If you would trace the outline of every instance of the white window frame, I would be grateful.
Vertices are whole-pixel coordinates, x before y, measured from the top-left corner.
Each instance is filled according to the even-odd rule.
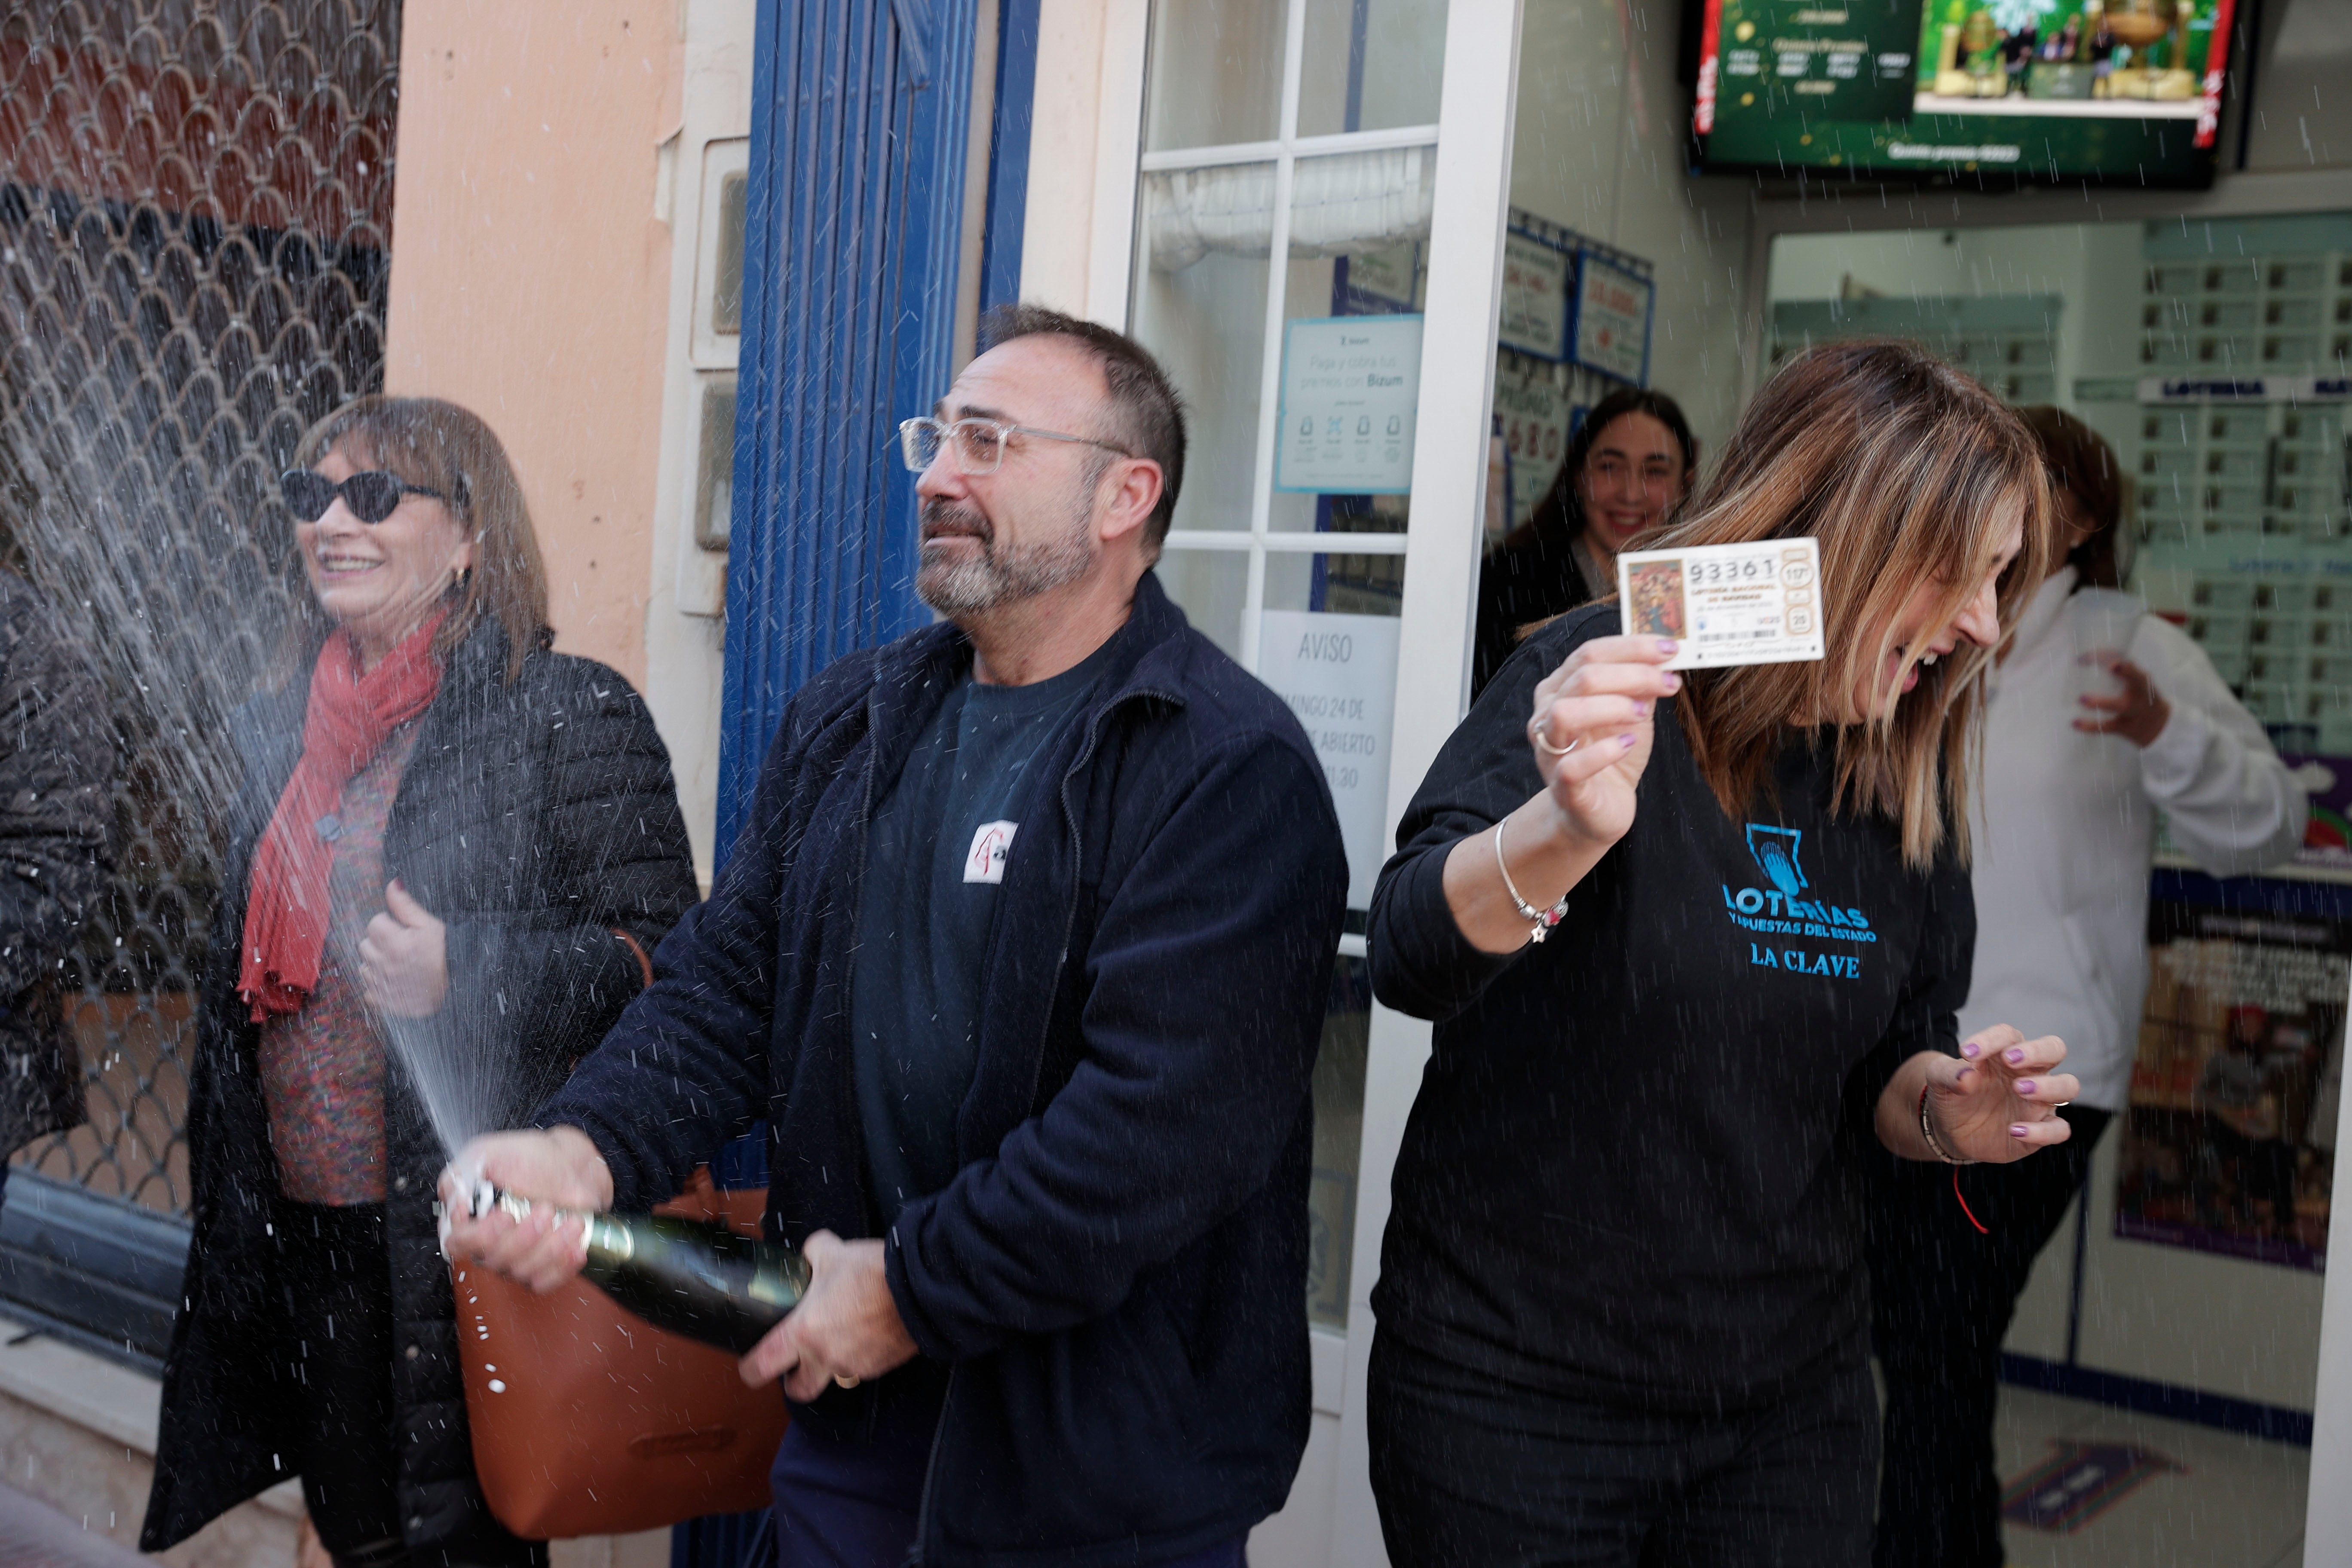
[[[1287,301],[1288,265],[1295,171],[1300,158],[1388,149],[1437,146],[1441,130],[1437,124],[1302,137],[1297,133],[1308,0],[1287,0],[1281,95],[1276,140],[1143,153],[1133,161],[1141,173],[1164,173],[1246,163],[1274,163],[1275,179],[1250,522],[1247,530],[1171,530],[1166,549],[1247,552],[1248,559],[1238,654],[1244,667],[1256,673],[1268,552],[1409,556],[1408,533],[1351,532],[1344,535],[1271,527]],[[1341,952],[1362,956],[1361,937],[1343,938]],[[1424,325],[1424,347],[1433,340]],[[1416,474],[1422,461],[1416,446]]]
[[[1306,4],[1290,0],[1278,137],[1269,142],[1144,154],[1141,141],[1150,0],[1105,0],[1089,262],[1084,287],[1086,313],[1112,326],[1128,327],[1139,174],[1250,160],[1277,163],[1250,529],[1171,531],[1169,548],[1248,552],[1249,567],[1242,631],[1243,663],[1255,668],[1268,553],[1402,554],[1406,566],[1386,818],[1387,835],[1467,706],[1477,563],[1483,544],[1495,363],[1522,9],[1521,0],[1450,0],[1437,125],[1300,138],[1297,133]],[[1333,534],[1269,529],[1293,170],[1297,157],[1410,145],[1436,147],[1435,185],[1409,531],[1401,534]],[[1371,1022],[1346,1334],[1312,1331],[1316,1408],[1340,1420],[1327,1561],[1351,1568],[1386,1561],[1369,1482],[1364,1385],[1374,1321],[1369,1304],[1389,1210],[1388,1182],[1430,1047],[1430,1026],[1375,1005]],[[1344,937],[1339,952],[1362,956],[1363,938]]]
[[[669,752],[694,852],[698,880],[707,891],[712,873],[723,658],[722,620],[727,555],[696,544],[695,523],[704,388],[734,374],[736,339],[708,333],[709,281],[715,268],[718,177],[729,166],[743,168],[750,136],[756,37],[754,11],[738,0],[680,0],[674,20],[677,43],[676,119],[662,126],[651,150],[656,170],[652,218],[667,227],[668,296],[664,317],[657,468],[651,536],[650,598],[645,620],[646,697]]]

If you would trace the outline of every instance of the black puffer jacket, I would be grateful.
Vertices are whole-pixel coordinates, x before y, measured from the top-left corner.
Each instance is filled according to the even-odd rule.
[[[118,752],[102,689],[85,658],[31,585],[11,572],[0,571],[0,1160],[37,1137],[84,1121],[82,1062],[65,1025],[58,967],[108,883],[111,793]]]
[[[643,960],[697,897],[688,845],[665,749],[646,706],[621,676],[601,664],[535,649],[509,684],[505,636],[487,623],[454,653],[404,773],[385,829],[384,868],[446,924],[451,1003],[425,1025],[420,1046],[439,1067],[416,1071],[396,1048],[385,1089],[386,1219],[395,1327],[394,1391],[404,1533],[416,1563],[519,1563],[530,1555],[489,1514],[475,1479],[449,1289],[432,1211],[434,1182],[447,1155],[426,1106],[454,1108],[450,1136],[514,1124],[597,1041],[645,983]],[[299,1442],[298,1405],[274,1348],[296,1280],[281,1278],[268,1220],[278,1185],[256,1056],[258,1032],[235,989],[253,849],[299,755],[308,675],[240,710],[236,738],[247,780],[235,806],[201,1013],[189,1116],[195,1231],[165,1377],[155,1479],[141,1546],[159,1552],[289,1474]]]

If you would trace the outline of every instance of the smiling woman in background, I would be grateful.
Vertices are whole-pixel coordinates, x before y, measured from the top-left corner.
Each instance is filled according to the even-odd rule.
[[[2000,1349],[2032,1267],[2082,1184],[2100,1137],[2126,1100],[2147,973],[2147,903],[2158,809],[2175,847],[2215,877],[2252,872],[2286,860],[2300,843],[2307,815],[2305,794],[2202,650],[2178,628],[2129,605],[2115,625],[2102,626],[2124,579],[2125,482],[2111,447],[2082,421],[2053,407],[2021,409],[2050,474],[2061,534],[2050,574],[2036,586],[1990,683],[1971,881],[1982,919],[1962,1028],[2000,1020],[2063,1037],[2082,1088],[2064,1113],[2075,1135],[2047,1158],[1961,1173],[1960,1185],[1982,1231],[1961,1215],[1947,1173],[1882,1161],[1885,1189],[1871,1205],[1875,1341],[1887,1394],[1877,1568],[1998,1568],[2003,1561],[1992,1434]]]
[[[1672,398],[1654,391],[1625,387],[1605,397],[1586,415],[1551,485],[1525,524],[1505,536],[1487,554],[1481,568],[1473,675],[1474,700],[1507,659],[1528,627],[1615,591],[1615,554],[1664,522],[1689,492],[1696,472],[1696,445],[1685,416]]]
[[[299,1472],[310,1519],[339,1568],[423,1563],[481,1565],[545,1562],[545,1546],[512,1538],[490,1517],[474,1478],[447,1269],[439,1253],[432,1196],[446,1138],[511,1123],[594,1045],[652,974],[647,954],[695,899],[695,880],[665,748],[642,701],[614,669],[550,651],[545,574],[520,484],[494,434],[473,414],[436,399],[367,397],[331,416],[306,437],[281,486],[310,594],[300,601],[281,683],[235,715],[245,785],[234,805],[199,1021],[188,1122],[195,1229],[165,1375],[159,1450],[142,1548],[161,1552],[234,1505]]]

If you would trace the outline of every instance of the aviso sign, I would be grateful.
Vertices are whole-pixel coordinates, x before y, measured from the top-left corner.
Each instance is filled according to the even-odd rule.
[[[1393,616],[1269,610],[1262,613],[1258,677],[1288,704],[1306,730],[1326,774],[1341,826],[1349,869],[1349,907],[1368,909],[1373,883],[1383,859],[1383,833],[1401,621]]]

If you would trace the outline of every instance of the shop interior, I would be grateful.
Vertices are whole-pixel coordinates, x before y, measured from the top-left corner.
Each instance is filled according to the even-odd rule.
[[[1884,186],[1830,193],[1853,217],[1824,218],[1819,186],[1693,172],[1688,29],[1702,8],[1657,0],[1607,6],[1531,0],[1523,12],[1493,385],[1494,430],[1484,526],[1489,542],[1525,519],[1551,482],[1583,410],[1619,384],[1647,384],[1680,401],[1706,458],[1776,363],[1812,342],[1874,334],[1920,342],[2017,405],[2056,404],[2102,433],[2126,470],[2136,545],[2128,589],[2194,637],[2310,790],[2314,819],[2295,864],[2222,886],[2160,851],[2151,902],[2151,978],[2130,1102],[2027,1289],[2008,1342],[1998,1443],[2008,1553],[2019,1564],[2272,1568],[2301,1563],[2352,936],[2352,198],[2220,205],[2200,193]],[[1412,377],[1425,304],[1446,8],[1443,0],[1207,1],[1153,7],[1129,319],[1191,396],[1198,450],[1236,454],[1190,477],[1160,575],[1197,625],[1297,703],[1393,687],[1411,513],[1412,428],[1352,430],[1302,416],[1301,364],[1344,347]],[[2022,47],[1996,47],[1983,7],[1936,0],[1902,96],[1936,113],[2195,119],[2186,66],[2212,58],[2217,7],[2117,5],[2059,5]],[[1311,1317],[1320,1330],[1348,1334],[1364,1106],[1368,997],[1360,915],[1380,860],[1383,773],[1339,760],[1332,777],[1356,871],[1318,1078]],[[2238,37],[2273,89],[2228,105],[2210,177],[2217,188],[2317,166],[2346,113],[2312,73],[2334,47],[2310,0],[2247,19]],[[2200,1134],[2200,1075],[2238,1030],[2283,1063],[2273,1140],[2292,1149],[2292,1201],[2250,1196],[2246,1173]],[[1377,667],[1321,696],[1298,648],[1309,625]],[[2314,102],[2298,129],[2280,93]]]
[[[2041,1260],[2009,1340],[1999,1444],[2008,1551],[2018,1564],[2194,1563],[2251,1568],[2300,1562],[2352,928],[2340,778],[2351,784],[2352,670],[2339,646],[2352,605],[2343,383],[2352,345],[2352,215],[2325,212],[2211,221],[1983,222],[1987,198],[1960,226],[1759,235],[1749,208],[1673,162],[1664,51],[1640,28],[1578,27],[1567,12],[1530,6],[1524,37],[1512,195],[1531,223],[1594,237],[1655,279],[1648,384],[1683,400],[1705,449],[1775,363],[1813,341],[1879,334],[1923,342],[2016,405],[2057,404],[2106,437],[2129,476],[2139,543],[2129,587],[2195,637],[2311,789],[2315,821],[2297,864],[2226,890],[2161,854],[2152,914],[2153,971],[2130,1113],[2103,1145],[2083,1198]],[[2243,1199],[2238,1173],[2200,1139],[2195,1086],[2237,1010],[2253,1006],[2304,1055],[2283,1118],[2295,1126],[2294,1214]],[[1582,402],[1581,371],[1511,349],[1508,270],[1496,405],[1517,519],[1545,484]],[[2166,381],[2244,382],[2242,397],[2164,390]],[[1733,351],[1751,324],[1752,371]],[[1613,88],[1622,112],[1591,112]],[[2037,218],[2036,192],[2010,200]]]
[[[2352,214],[2334,205],[2234,216],[2189,216],[2199,199],[2147,196],[2126,219],[2079,222],[2105,209],[2087,185],[2065,201],[2047,187],[1952,198],[1903,188],[1845,192],[1846,221],[1754,200],[1760,185],[1689,172],[1670,26],[1664,10],[1529,5],[1525,15],[1511,189],[1514,229],[1638,274],[1654,293],[1644,382],[1681,400],[1706,449],[1785,356],[1829,338],[1888,335],[1923,343],[2015,405],[2058,405],[2109,440],[2126,473],[2136,546],[2126,587],[2195,638],[2310,791],[2313,820],[2294,864],[2221,885],[2159,845],[2150,917],[2151,972],[2129,1110],[2106,1138],[2077,1204],[2040,1260],[2007,1342],[1997,1445],[2009,1559],[2017,1564],[2191,1564],[2253,1568],[2301,1563],[2352,942]],[[2125,95],[2181,99],[2184,28],[2210,47],[2212,10],[2182,6],[2137,52],[2115,41],[2147,17],[2042,18],[2045,47],[1999,54],[1977,40],[1978,93],[2021,115],[2044,99],[2095,96],[2069,62],[2098,59],[2095,113]],[[1572,333],[1565,357],[1513,345],[1512,251],[1507,247],[1495,408],[1510,500],[1502,522],[1523,520],[1591,394]],[[2237,1033],[2280,1067],[2272,1134],[2293,1163],[2292,1200],[2252,1198],[2247,1171],[2204,1135],[2200,1078]],[[2303,79],[2323,27],[2302,5],[2277,8],[2238,36],[2320,118],[2333,99]],[[2218,185],[2248,170],[2308,166],[2279,147],[2266,92],[2219,138]],[[1919,99],[1968,87],[1972,6],[1954,2],[1928,17],[1959,43],[1958,76],[1922,58]],[[1914,225],[1886,227],[1890,203]]]
[[[2017,1563],[2298,1562],[2341,1078],[2348,902],[2339,775],[2352,783],[2338,582],[2352,567],[2346,521],[2345,403],[2339,379],[2352,339],[2352,215],[2306,214],[2189,223],[2171,220],[1780,237],[1770,253],[1768,353],[1774,361],[1822,338],[1886,334],[1927,342],[2016,403],[2068,406],[2108,438],[2130,479],[2138,546],[2128,585],[2155,611],[2188,629],[2311,790],[2315,818],[2296,863],[2227,891],[2160,851],[2151,915],[2152,971],[2128,1113],[2103,1146],[2079,1205],[2042,1260],[2012,1328],[2000,1442],[2011,1554]],[[2246,1199],[2236,1171],[2200,1131],[2199,1079],[2234,1027],[2266,1029],[2273,1047],[2301,1057],[2284,1091],[2278,1138],[2294,1150],[2293,1213]],[[2071,1489],[2114,1499],[2095,1508],[2039,1499]]]

